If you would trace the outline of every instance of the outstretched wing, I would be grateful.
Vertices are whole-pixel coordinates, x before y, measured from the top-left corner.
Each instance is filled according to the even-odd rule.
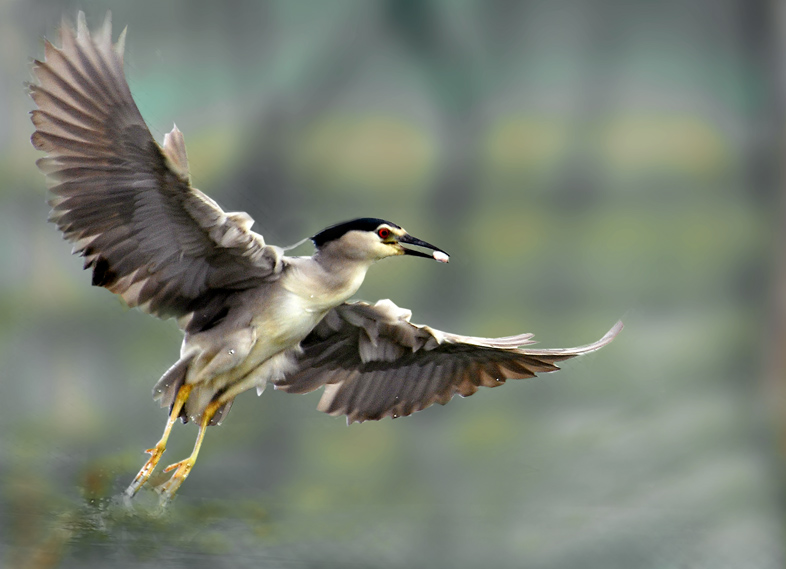
[[[410,323],[411,312],[400,308],[387,299],[372,305],[362,302],[343,304],[331,310],[301,344],[302,352],[298,357],[298,370],[275,384],[277,388],[293,393],[302,393],[326,386],[317,409],[333,415],[346,414],[349,422],[404,416],[423,409],[434,403],[446,404],[454,395],[470,396],[481,386],[496,387],[511,379],[534,377],[536,373],[558,370],[556,362],[594,351],[610,343],[623,327],[620,321],[598,342],[575,348],[538,350],[521,347],[533,343],[529,334],[499,338],[482,338],[457,335]]]
[[[74,252],[85,256],[85,267],[93,270],[92,283],[118,293],[128,304],[160,317],[177,317],[186,330],[202,329],[221,316],[228,295],[278,277],[281,270],[281,249],[265,245],[261,236],[249,230],[254,221],[245,213],[225,213],[214,201],[190,185],[184,140],[177,127],[165,137],[163,148],[154,141],[132,97],[123,72],[124,30],[114,47],[111,42],[111,22],[108,14],[101,32],[92,38],[80,11],[76,32],[64,23],[61,29],[62,49],[46,42],[44,61],[35,61],[33,71],[39,83],[29,89],[38,108],[31,113],[36,130],[32,136],[33,145],[49,155],[36,162],[51,182],[51,219],[74,245]]]

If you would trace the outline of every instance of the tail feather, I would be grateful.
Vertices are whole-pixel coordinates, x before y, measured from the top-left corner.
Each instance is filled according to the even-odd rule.
[[[220,425],[228,413],[233,403],[234,399],[232,399],[218,409],[214,415],[211,419],[209,423],[210,426],[215,426]]]
[[[179,390],[184,384],[189,367],[195,356],[191,355],[179,360],[167,370],[154,386],[153,393],[154,400],[160,402],[161,407],[169,408],[170,414]],[[208,424],[212,426],[220,424],[230,410],[232,403],[232,399],[219,408]],[[181,410],[179,417],[183,423],[187,423],[189,419],[187,408],[189,407],[188,402]]]
[[[155,385],[153,389],[153,399],[160,402],[161,407],[168,407],[171,412],[175,399],[180,388],[185,382],[187,372],[194,356],[190,355],[180,359],[165,372]],[[180,417],[185,424],[188,420],[187,415],[182,410]]]

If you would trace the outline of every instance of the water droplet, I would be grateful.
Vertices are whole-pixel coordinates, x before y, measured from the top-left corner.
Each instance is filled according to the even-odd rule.
[[[235,354],[235,350],[233,349],[229,349],[229,353],[230,355],[234,355]]]

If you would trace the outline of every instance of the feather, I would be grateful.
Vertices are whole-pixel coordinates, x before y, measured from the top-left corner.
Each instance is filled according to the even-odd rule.
[[[85,258],[85,268],[93,268],[93,283],[120,295],[127,303],[163,318],[175,316],[183,323],[193,323],[189,313],[196,306],[212,305],[211,296],[226,297],[226,289],[243,290],[277,278],[282,268],[280,249],[267,246],[261,236],[249,230],[254,220],[242,212],[225,213],[212,199],[190,185],[185,141],[177,126],[165,136],[162,148],[155,143],[134,102],[123,73],[124,32],[114,47],[111,42],[111,20],[108,15],[101,29],[91,37],[83,13],[79,14],[76,33],[70,25],[61,26],[61,49],[46,41],[44,61],[36,61],[32,70],[39,83],[30,86],[30,93],[38,108],[30,113],[35,129],[31,139],[35,147],[49,154],[36,163],[50,181],[52,211],[49,217]]]
[[[470,397],[480,386],[495,387],[510,379],[532,378],[537,374],[557,370],[556,362],[594,351],[610,343],[623,327],[620,321],[597,342],[574,348],[534,350],[524,346],[532,344],[532,334],[495,338],[464,336],[444,332],[410,322],[411,311],[401,309],[387,299],[372,305],[362,302],[342,304],[330,311],[301,345],[302,351],[297,358],[298,368],[276,383],[275,388],[294,393],[301,393],[327,386],[317,408],[333,415],[344,414],[352,422],[407,415],[436,403],[445,404],[456,394]]]

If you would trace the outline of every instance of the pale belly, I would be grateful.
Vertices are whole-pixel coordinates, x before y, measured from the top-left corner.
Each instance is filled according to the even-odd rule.
[[[253,345],[244,361],[228,374],[230,382],[242,380],[244,389],[263,385],[269,380],[279,379],[287,369],[287,363],[292,363],[290,358],[276,358],[277,355],[283,355],[297,349],[298,344],[313,330],[325,314],[326,310],[312,308],[300,298],[289,293],[284,293],[273,302],[268,303],[265,310],[258,314],[251,322],[254,338]],[[255,379],[245,378],[250,375],[255,376]],[[266,365],[271,358],[276,360]]]
[[[256,331],[257,344],[253,354],[267,352],[268,356],[282,349],[291,347],[304,339],[313,329],[326,313],[328,309],[310,307],[307,301],[285,291],[273,302],[268,306],[264,312],[252,320],[252,325]]]
[[[300,342],[308,335],[325,314],[327,310],[314,308],[301,298],[285,291],[277,299],[266,298],[263,306],[257,306],[256,314],[248,325],[230,330],[210,330],[213,341],[220,335],[222,347],[213,357],[191,370],[187,382],[195,385],[186,408],[190,415],[199,416],[208,403],[218,394],[220,400],[229,401],[244,391],[255,388],[260,393],[268,383],[281,379],[296,368],[295,356]],[[209,346],[209,338],[193,337],[184,350],[195,349],[200,352],[200,344]]]

